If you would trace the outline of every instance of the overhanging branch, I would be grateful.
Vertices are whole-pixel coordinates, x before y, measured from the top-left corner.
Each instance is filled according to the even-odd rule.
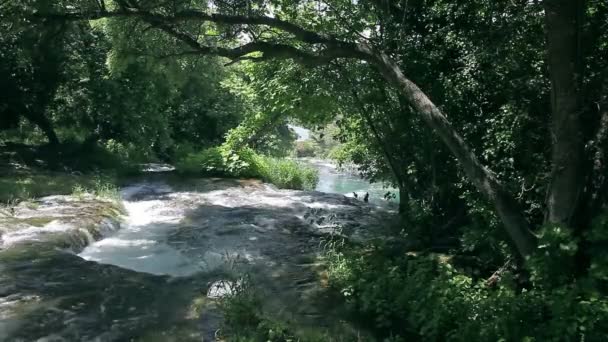
[[[292,23],[275,18],[264,16],[249,16],[214,14],[209,14],[201,11],[191,10],[178,11],[170,15],[161,14],[161,13],[138,10],[123,9],[123,10],[108,11],[86,12],[50,13],[35,13],[32,17],[54,20],[70,21],[91,20],[106,18],[136,17],[155,20],[161,22],[169,23],[181,21],[196,20],[202,22],[212,22],[218,24],[225,24],[234,25],[238,24],[251,25],[263,25],[279,29],[292,34],[297,39],[303,42],[311,44],[315,44],[334,43],[334,39],[306,29]]]
[[[39,13],[33,14],[34,18],[50,20],[67,21],[90,20],[106,18],[138,18],[174,37],[202,55],[214,55],[228,58],[233,60],[230,64],[243,60],[292,59],[301,64],[308,66],[316,66],[328,63],[336,58],[354,58],[369,60],[373,57],[371,50],[367,45],[340,41],[305,29],[292,23],[275,18],[260,16],[246,16],[215,14],[209,14],[194,10],[186,10],[167,15],[135,9],[124,8],[120,10],[111,11],[56,13]],[[185,20],[197,20],[201,22],[209,22],[235,25],[239,24],[254,25],[264,25],[290,33],[300,42],[311,44],[311,51],[304,50],[287,44],[262,41],[255,41],[231,48],[204,45],[198,41],[197,37],[176,28],[173,24]],[[260,52],[264,55],[260,57],[245,56],[255,52]]]

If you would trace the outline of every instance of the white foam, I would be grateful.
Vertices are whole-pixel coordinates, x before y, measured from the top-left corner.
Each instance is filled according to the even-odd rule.
[[[42,227],[31,227],[23,229],[18,230],[14,232],[9,232],[2,235],[2,245],[6,247],[14,244],[20,242],[28,240],[33,241],[40,241],[40,237],[46,234],[53,233],[63,232],[74,228],[69,225],[56,220],[50,222]]]
[[[123,229],[119,230],[115,235],[98,241],[84,249],[79,255],[84,259],[101,263],[111,264],[141,272],[163,275],[182,276],[188,276],[201,271],[201,267],[184,255],[180,251],[164,242],[168,234],[181,219],[184,215],[183,210],[169,207],[170,201],[154,199],[153,200],[131,201],[125,201],[124,206],[128,216]],[[150,190],[151,185],[137,185],[123,189],[122,194],[129,199],[140,192]],[[153,189],[155,193],[170,191],[169,187],[155,184]]]

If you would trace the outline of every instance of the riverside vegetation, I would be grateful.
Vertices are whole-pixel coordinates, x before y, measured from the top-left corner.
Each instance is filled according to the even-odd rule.
[[[317,251],[293,264],[305,264],[326,297],[319,305],[337,309],[327,313],[327,321],[344,323],[343,329],[304,329],[298,321],[268,312],[257,284],[243,275],[232,277],[233,288],[217,302],[225,318],[214,338],[235,341],[427,341],[603,341],[608,334],[608,151],[608,2],[601,0],[429,1],[347,0],[312,1],[72,0],[18,0],[0,2],[0,198],[3,212],[36,210],[40,197],[59,194],[101,201],[118,196],[118,189],[142,179],[161,188],[138,195],[178,207],[192,205],[191,197],[204,202],[201,207],[235,224],[263,230],[258,216],[281,212],[286,231],[294,240],[281,240],[285,246]],[[398,191],[398,224],[387,210],[383,219],[356,230],[373,233],[387,228],[390,232],[356,240],[351,220],[342,229],[322,230],[325,221],[355,212],[360,219],[375,206],[313,192],[320,176],[296,156],[328,158],[339,164],[355,165],[359,174],[371,182],[385,183]],[[165,184],[139,170],[147,163],[169,163],[177,168],[165,181],[202,183],[203,192],[160,191]],[[141,301],[153,303],[166,294],[150,273],[128,274],[131,284],[142,281]],[[196,251],[208,237],[187,222],[175,239]],[[178,303],[187,302],[198,285],[179,278],[163,289],[180,290]],[[241,178],[258,178],[279,188],[307,190],[303,192],[264,190],[242,183]],[[90,277],[105,267],[70,258],[65,269],[85,269]],[[21,268],[22,256],[8,252],[11,269],[29,276],[39,267]],[[128,338],[169,339],[132,326]],[[310,140],[300,142],[288,125],[297,125],[310,129]],[[193,208],[184,216],[201,226],[209,223]],[[121,286],[117,302],[129,302],[134,294]],[[266,208],[246,197],[252,192],[272,203]],[[184,338],[204,325],[185,322]],[[128,270],[112,268],[108,273],[119,279]],[[108,341],[121,339],[107,324]],[[308,223],[299,216],[323,214]],[[314,234],[302,233],[304,224],[316,229]],[[128,309],[116,313],[128,321]],[[107,283],[87,280],[87,287]],[[224,216],[230,208],[235,223]]]

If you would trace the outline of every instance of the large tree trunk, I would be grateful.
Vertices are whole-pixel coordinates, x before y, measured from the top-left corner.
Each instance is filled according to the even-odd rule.
[[[552,119],[552,174],[547,196],[547,222],[571,226],[575,224],[575,214],[584,187],[583,158],[584,149],[580,118],[579,93],[580,76],[579,71],[579,59],[578,28],[581,20],[580,15],[582,0],[545,0],[544,2],[548,47],[548,60],[552,89],[551,93]]]
[[[400,93],[404,95],[415,110],[421,115],[423,120],[434,130],[460,163],[469,179],[480,192],[494,205],[495,209],[514,245],[522,257],[530,255],[536,247],[536,238],[530,231],[526,220],[516,201],[502,186],[493,174],[479,162],[476,156],[440,110],[421,90],[418,86],[405,77],[397,64],[384,54],[377,54],[373,62],[387,80],[396,86]]]
[[[32,123],[39,127],[44,134],[47,138],[50,145],[59,145],[59,139],[54,129],[50,120],[42,113],[33,113],[26,110],[24,113],[24,117],[28,119]]]

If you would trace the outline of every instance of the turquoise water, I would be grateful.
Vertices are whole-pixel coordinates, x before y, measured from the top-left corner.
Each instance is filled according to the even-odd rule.
[[[388,202],[399,203],[399,195],[398,190],[392,187],[386,187],[380,183],[371,183],[355,174],[344,170],[340,170],[337,166],[326,160],[302,158],[302,161],[313,166],[319,170],[319,181],[315,190],[328,193],[338,193],[350,197],[354,197],[355,192],[361,201],[365,194],[369,192],[369,201],[378,204],[384,204]],[[388,192],[397,196],[389,201],[384,199],[384,195]]]

